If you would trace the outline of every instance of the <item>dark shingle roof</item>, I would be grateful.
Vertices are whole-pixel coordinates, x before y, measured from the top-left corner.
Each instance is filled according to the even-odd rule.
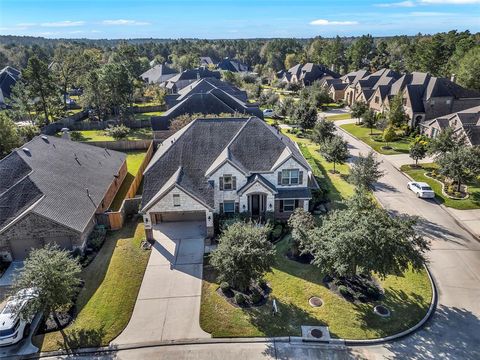
[[[248,106],[245,102],[241,101],[222,90],[218,88],[214,88],[205,93],[195,93],[187,97],[171,108],[161,116],[153,118],[151,119],[153,131],[165,130],[165,124],[170,122],[173,118],[186,114],[214,114],[218,115],[224,113],[233,114],[237,113],[242,114],[249,114],[263,118],[263,112],[257,107]]]
[[[83,231],[103,199],[108,188],[114,180],[126,158],[126,154],[59,138],[47,136],[38,136],[24,145],[24,149],[18,149],[0,161],[0,179],[8,179],[5,186],[2,180],[2,189],[9,188],[0,195],[0,202],[4,208],[0,217],[0,224],[6,225],[26,208],[42,197],[41,201],[36,204],[31,211],[80,232]],[[17,192],[17,198],[12,202],[12,191]],[[11,175],[12,169],[17,169],[18,174]],[[7,211],[4,207],[10,204],[11,208]],[[21,188],[19,192],[13,190]]]
[[[221,70],[229,71],[234,72],[247,72],[248,70],[248,66],[235,59],[232,59],[226,58],[217,64],[217,68]]]
[[[243,118],[225,118],[197,119],[164,142],[152,159],[144,174],[144,185],[142,199],[142,207],[146,206],[159,191],[167,184],[178,184],[210,207],[214,208],[214,192],[206,176],[207,171],[221,158],[230,161],[249,173],[259,172],[271,169],[286,151],[308,169],[311,169],[294,143],[258,118],[253,117],[249,119]]]
[[[16,83],[18,80],[20,76],[20,72],[14,68],[8,66],[0,70],[0,92],[2,96],[3,94],[3,98],[10,98],[12,88]]]

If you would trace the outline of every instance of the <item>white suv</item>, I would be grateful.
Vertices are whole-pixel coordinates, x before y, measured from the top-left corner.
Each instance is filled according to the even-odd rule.
[[[32,288],[28,288],[20,291],[9,299],[8,300],[0,314],[0,346],[6,346],[16,344],[26,336],[29,334],[31,319],[27,321],[21,318],[20,315],[21,311],[28,301],[29,301],[36,296],[36,291]]]
[[[415,193],[417,197],[422,198],[434,198],[435,194],[431,187],[426,183],[424,182],[409,182],[407,186],[408,189]]]

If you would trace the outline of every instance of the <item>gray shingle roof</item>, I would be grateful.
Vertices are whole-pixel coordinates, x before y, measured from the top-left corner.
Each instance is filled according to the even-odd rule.
[[[179,72],[176,72],[178,71],[172,69],[165,65],[156,65],[142,74],[141,73],[141,78],[151,83],[160,83],[169,79]]]
[[[155,117],[151,119],[152,127],[153,131],[165,130],[169,127],[170,121],[181,115],[188,114],[214,114],[218,115],[224,113],[233,114],[237,113],[242,114],[247,114],[263,118],[263,112],[257,107],[250,106],[246,103],[218,88],[214,88],[204,93],[194,93],[184,99],[171,108],[161,116]]]
[[[222,70],[234,72],[247,72],[248,70],[248,66],[242,63],[238,60],[234,59],[225,58],[217,64],[217,68]]]
[[[5,184],[2,180],[2,188],[4,192],[0,194],[0,201],[2,208],[0,216],[0,224],[6,225],[41,197],[40,201],[35,205],[31,211],[80,232],[83,231],[103,199],[108,188],[118,173],[126,158],[126,154],[97,147],[50,136],[37,136],[22,148],[16,150],[0,161],[0,179],[9,179]],[[12,169],[18,169],[18,174],[11,175]],[[16,197],[12,198],[12,191],[16,193]],[[18,193],[15,189],[21,189]]]
[[[14,68],[9,66],[7,66],[1,70],[0,71],[0,92],[2,96],[3,94],[3,98],[10,98],[11,92],[12,89],[18,80],[20,76],[20,72]],[[0,103],[1,106],[4,103]]]
[[[145,207],[160,190],[166,184],[170,181],[176,172],[181,169],[180,175],[176,183],[198,198],[210,207],[214,208],[214,192],[206,176],[207,171],[223,153],[228,152],[228,159],[240,168],[252,173],[271,170],[283,153],[288,152],[308,170],[310,167],[294,143],[258,118],[253,117],[249,119],[243,118],[225,118],[197,119],[164,142],[155,155],[144,173],[144,185],[142,199],[142,207]]]

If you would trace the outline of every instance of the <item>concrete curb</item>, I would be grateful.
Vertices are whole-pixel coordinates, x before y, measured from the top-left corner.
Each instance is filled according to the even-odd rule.
[[[221,338],[178,340],[163,341],[121,345],[114,345],[95,348],[81,348],[70,351],[61,350],[21,356],[16,358],[23,359],[36,359],[53,356],[76,355],[82,355],[108,353],[123,350],[128,350],[167,346],[205,345],[210,344],[237,344],[260,343],[265,343],[269,342],[278,343],[280,342],[287,343],[291,341],[291,337],[254,337],[250,338]]]

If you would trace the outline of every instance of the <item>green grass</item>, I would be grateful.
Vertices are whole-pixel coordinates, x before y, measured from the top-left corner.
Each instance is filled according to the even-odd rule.
[[[415,180],[428,183],[435,192],[436,198],[438,201],[448,207],[460,210],[480,209],[480,180],[475,181],[468,183],[468,191],[470,194],[469,198],[460,200],[448,198],[442,192],[442,188],[441,183],[424,175],[434,169],[438,169],[438,165],[431,163],[428,164],[421,164],[416,167],[411,165],[403,165],[400,169]]]
[[[386,150],[381,148],[388,144],[382,141],[375,141],[372,137],[377,135],[382,135],[382,133],[374,128],[373,135],[370,134],[370,129],[356,124],[346,124],[340,126],[342,128],[354,136],[358,138],[370,146],[376,151],[382,154],[388,155],[409,153],[410,143],[410,139],[405,137],[393,142],[390,142],[388,145],[393,148]]]
[[[80,133],[81,137],[80,141],[115,141],[115,139],[107,134],[105,130],[86,130],[77,132]],[[124,140],[129,140],[133,141],[138,140],[148,140],[152,139],[152,128],[142,128],[140,129],[131,129],[129,136]]]
[[[328,115],[327,114],[326,119],[334,121],[342,120],[351,119],[351,114],[349,113],[343,113],[345,114],[340,114]]]
[[[332,207],[335,208],[339,206],[341,201],[353,195],[355,188],[352,184],[348,183],[346,179],[349,173],[349,167],[346,163],[342,165],[336,164],[336,174],[332,174],[333,164],[326,161],[319,153],[319,146],[315,144],[310,140],[306,138],[300,138],[285,131],[282,132],[298,144],[304,156],[312,167],[314,174],[319,180],[329,191],[329,197],[332,202]]]
[[[146,153],[145,151],[133,151],[127,153],[127,168],[128,172],[111,205],[110,204],[110,209],[114,211],[118,211],[119,210],[128,190],[133,182],[142,163],[145,157]]]
[[[134,103],[134,106],[139,107],[156,106],[160,106],[161,104],[155,101],[150,101],[148,102],[142,102]]]
[[[431,301],[432,291],[426,270],[415,272],[408,270],[401,276],[389,276],[384,280],[379,280],[386,293],[382,302],[392,311],[391,318],[384,319],[372,313],[375,304],[352,304],[329,290],[322,283],[323,275],[315,266],[288,260],[285,256],[288,246],[289,235],[276,245],[277,250],[276,261],[273,271],[265,276],[272,290],[266,305],[249,309],[241,309],[233,306],[215,291],[220,287],[216,282],[213,270],[206,264],[204,271],[200,320],[201,327],[215,337],[289,336],[301,336],[301,325],[328,325],[332,336],[340,338],[357,339],[371,339],[396,334],[418,323],[425,316]],[[325,304],[319,308],[313,308],[307,303],[311,296],[320,296]],[[280,314],[272,316],[272,299],[276,299]]]
[[[135,120],[151,120],[149,119],[153,116],[160,116],[165,112],[161,111],[157,111],[157,112],[136,113],[134,115]]]
[[[104,346],[120,334],[130,319],[147,264],[150,252],[140,249],[140,243],[145,238],[143,223],[130,222],[125,225],[123,229],[109,233],[103,246],[91,264],[83,270],[81,276],[86,283],[77,300],[78,315],[73,323],[63,330],[64,334],[59,331],[35,336],[33,340],[35,345],[39,347],[41,351],[50,351],[68,348]]]

